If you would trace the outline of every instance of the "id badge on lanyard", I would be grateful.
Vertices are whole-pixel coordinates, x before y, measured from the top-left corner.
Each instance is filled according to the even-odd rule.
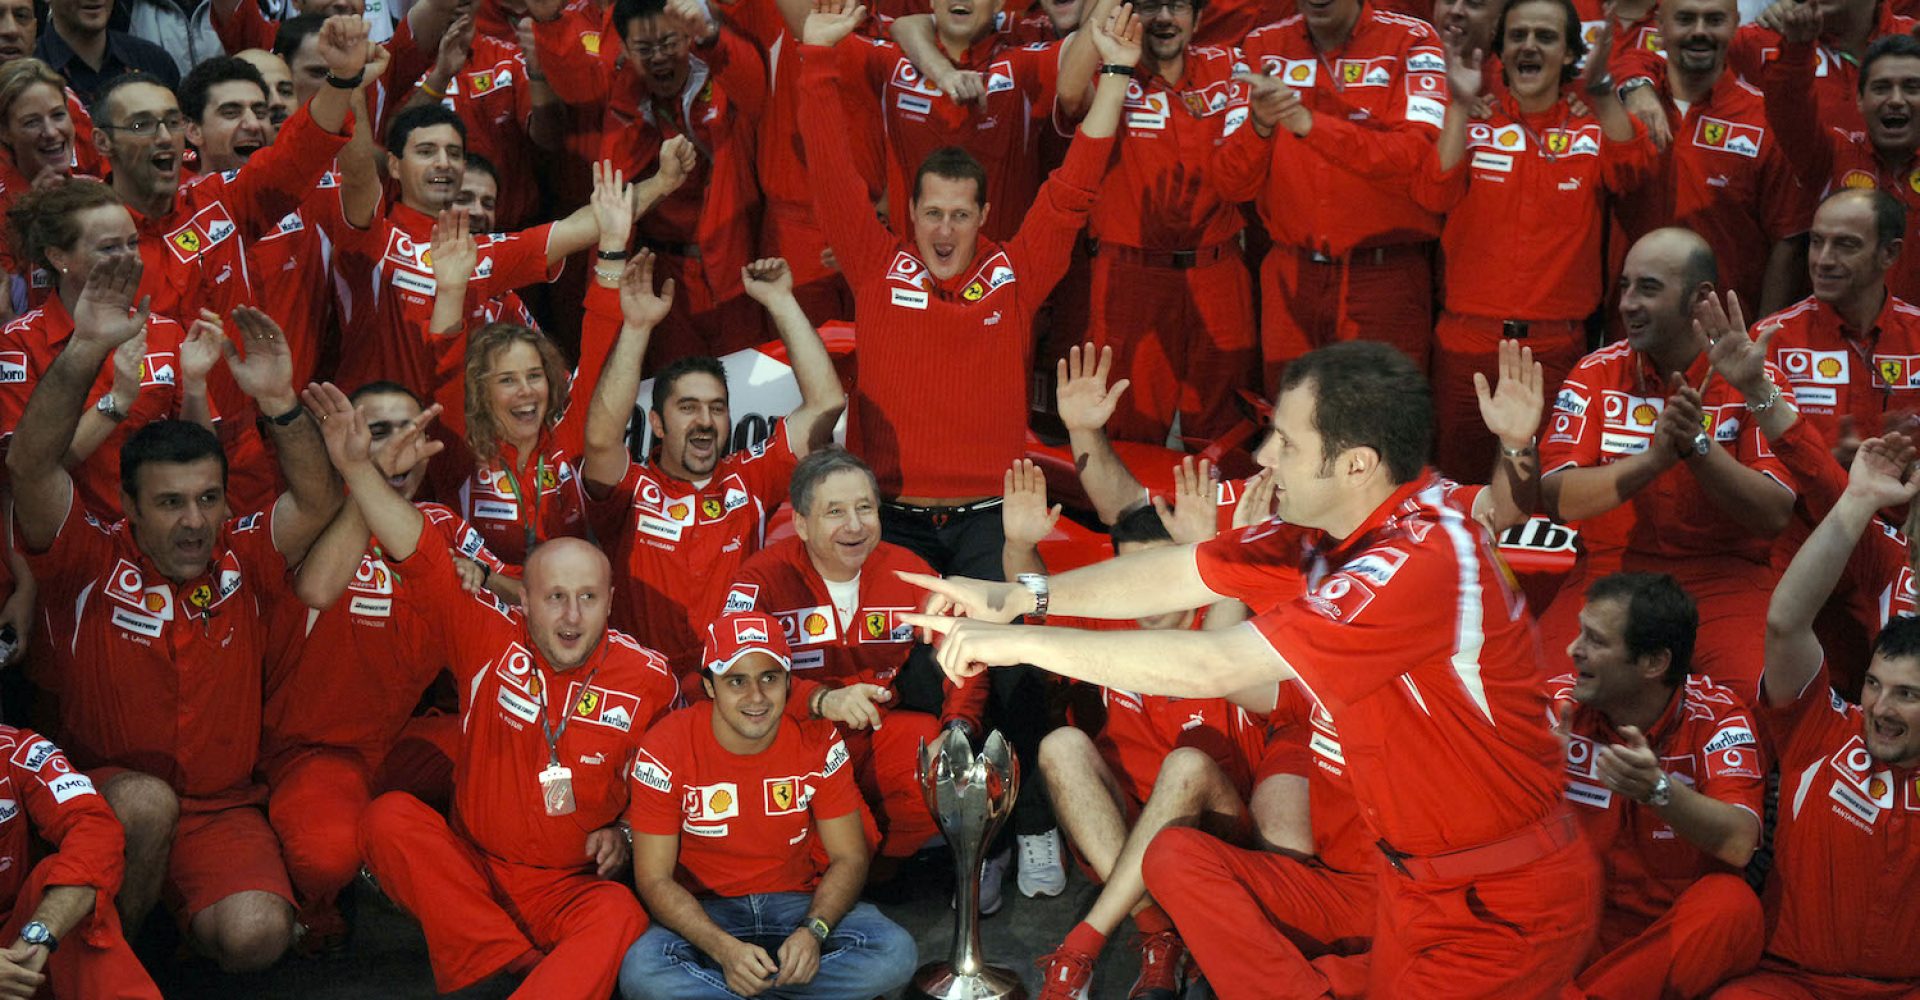
[[[539,704],[543,734],[549,750],[549,764],[537,776],[546,816],[552,817],[566,816],[576,811],[577,805],[574,789],[572,770],[561,763],[558,751],[558,745],[572,716],[571,704],[563,706],[563,717],[557,730],[550,724],[545,694],[553,685],[549,682],[541,686]],[[597,665],[587,676],[583,688],[589,686],[597,673]]]

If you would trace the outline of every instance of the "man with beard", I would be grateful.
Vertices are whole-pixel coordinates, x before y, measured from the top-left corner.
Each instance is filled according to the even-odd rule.
[[[595,530],[618,568],[614,624],[647,639],[663,653],[690,690],[696,685],[700,641],[696,629],[719,609],[737,568],[762,545],[765,519],[785,498],[795,463],[829,441],[846,399],[828,353],[792,293],[792,272],[783,260],[758,261],[742,271],[745,292],[764,306],[780,334],[801,395],[801,405],[771,426],[767,440],[736,448],[726,372],[717,359],[705,356],[678,359],[655,373],[647,421],[659,451],[649,459],[633,461],[626,440],[652,331],[670,312],[676,284],[669,278],[657,292],[653,286],[656,258],[644,250],[641,264],[622,279],[621,298],[624,325],[594,393],[587,416],[583,473]]]
[[[94,377],[113,348],[141,333],[147,313],[133,309],[142,265],[130,254],[97,263],[74,310],[75,332],[37,386],[8,452],[18,537],[38,582],[51,634],[72,640],[53,643],[63,741],[77,764],[89,769],[126,830],[127,872],[117,900],[126,926],[138,927],[163,890],[179,904],[193,941],[229,971],[260,970],[276,961],[293,937],[293,895],[252,774],[260,742],[263,665],[268,655],[267,613],[286,595],[286,570],[300,561],[340,505],[340,485],[324,464],[320,434],[288,383],[291,366],[284,339],[258,311],[242,310],[233,317],[246,336],[245,358],[224,344],[231,374],[265,414],[288,489],[270,509],[231,519],[225,486],[227,461],[211,431],[176,420],[143,426],[121,449],[123,521],[104,526],[81,511],[62,461]]]
[[[1724,379],[1711,379],[1707,343],[1694,327],[1694,309],[1716,286],[1715,256],[1700,235],[1672,227],[1647,234],[1629,250],[1620,284],[1619,312],[1627,338],[1584,357],[1564,381],[1554,402],[1551,431],[1540,447],[1541,504],[1556,520],[1593,522],[1631,517],[1621,569],[1671,573],[1699,603],[1700,628],[1695,657],[1700,670],[1746,699],[1758,692],[1761,626],[1758,598],[1772,583],[1771,544],[1791,518],[1796,495],[1791,475],[1768,446],[1739,389]],[[1605,574],[1590,551],[1541,620],[1542,643],[1549,652],[1565,649],[1577,629],[1578,606],[1587,580]],[[1784,391],[1760,410],[1792,403]]]
[[[1630,198],[1615,202],[1616,216],[1632,241],[1664,226],[1688,227],[1704,237],[1719,265],[1720,288],[1737,292],[1745,303],[1757,303],[1762,313],[1778,310],[1796,299],[1804,281],[1794,238],[1806,230],[1814,194],[1797,181],[1791,160],[1770,128],[1760,94],[1727,65],[1727,50],[1739,22],[1734,0],[1667,0],[1658,6],[1664,54],[1645,50],[1623,53],[1612,68],[1629,111],[1658,122],[1672,138],[1653,176]]]
[[[1920,911],[1908,904],[1920,890],[1916,832],[1920,832],[1920,618],[1891,621],[1876,639],[1859,706],[1833,693],[1812,621],[1878,510],[1910,504],[1920,490],[1911,443],[1897,435],[1865,441],[1857,452],[1844,496],[1798,552],[1773,594],[1767,617],[1765,683],[1759,718],[1775,740],[1782,778],[1769,897],[1775,911],[1760,969],[1717,990],[1715,1000],[1860,1000],[1909,997],[1920,982],[1920,956],[1908,943],[1920,939]]]
[[[1920,188],[1913,183],[1920,175],[1920,128],[1915,119],[1920,112],[1920,40],[1902,33],[1873,42],[1860,66],[1856,112],[1865,122],[1864,130],[1839,120],[1814,99],[1815,53],[1810,36],[1812,14],[1803,8],[1792,15],[1780,56],[1768,64],[1762,82],[1767,118],[1807,189],[1828,194],[1846,189],[1880,189],[1907,208],[1909,226],[1920,225]],[[1897,254],[1884,268],[1887,285],[1893,295],[1908,301],[1920,300],[1920,253]],[[1877,426],[1864,429],[1862,433],[1877,433]],[[1817,289],[1819,264],[1813,264]]]

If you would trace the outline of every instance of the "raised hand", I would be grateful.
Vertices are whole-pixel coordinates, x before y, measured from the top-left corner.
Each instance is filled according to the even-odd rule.
[[[774,257],[754,261],[742,268],[743,288],[748,297],[765,307],[770,307],[772,303],[792,297],[793,279],[791,270],[784,258]]]
[[[1819,36],[1821,27],[1821,17],[1813,3],[1792,3],[1779,12],[1779,32],[1786,42],[1798,44],[1813,43]]]
[[[458,75],[470,59],[475,30],[473,17],[463,14],[455,19],[447,28],[440,41],[437,52],[434,72],[443,77],[450,79]]]
[[[151,296],[141,298],[136,309],[135,302],[143,268],[139,255],[130,253],[104,256],[96,260],[89,271],[86,285],[71,310],[75,328],[71,339],[110,350],[143,333],[150,314]]]
[[[620,295],[623,318],[628,326],[654,328],[670,314],[675,292],[675,285],[672,278],[666,278],[656,293],[653,278],[656,256],[650,249],[641,249],[627,264],[621,276]]]
[[[1276,488],[1275,480],[1271,471],[1263,470],[1254,477],[1246,481],[1240,500],[1233,513],[1232,524],[1235,529],[1250,527],[1265,522],[1273,517]]]
[[[603,160],[592,164],[593,189],[589,200],[603,245],[617,243],[624,248],[628,241],[640,207],[633,197],[622,171],[616,168],[611,160]]]
[[[227,359],[229,369],[240,388],[260,405],[263,412],[273,415],[291,408],[294,395],[291,384],[292,366],[290,349],[280,327],[265,313],[252,307],[242,306],[235,309],[231,317],[245,345],[244,358],[230,339],[223,339],[221,348]]]
[[[218,313],[203,309],[199,318],[194,321],[178,351],[183,377],[186,382],[202,382],[222,357],[221,344],[226,340]]]
[[[1484,90],[1484,52],[1477,48],[1467,51],[1465,32],[1457,29],[1449,29],[1442,39],[1450,94],[1455,102],[1477,102]]]
[[[1261,73],[1245,72],[1235,74],[1234,79],[1248,87],[1250,112],[1255,126],[1261,134],[1269,134],[1277,127],[1284,127],[1297,134],[1301,133],[1304,125],[1311,120],[1311,114],[1301,102],[1297,93],[1278,79]]]
[[[1518,450],[1533,443],[1543,412],[1545,397],[1543,367],[1533,360],[1531,350],[1512,339],[1502,339],[1498,349],[1498,383],[1490,391],[1485,374],[1478,372],[1472,374],[1483,423],[1506,447]]]
[[[435,403],[411,420],[387,436],[373,452],[372,458],[382,475],[390,478],[406,475],[444,449],[446,443],[431,438],[426,432],[443,410],[442,404]]]
[[[465,284],[470,278],[478,262],[477,243],[470,231],[470,216],[465,208],[451,208],[442,211],[437,215],[431,236],[430,253],[437,281],[448,281]]]
[[[1002,516],[1004,540],[1010,546],[1034,547],[1051,534],[1061,516],[1062,508],[1059,504],[1048,507],[1047,486],[1044,474],[1032,460],[1023,458],[1015,461],[1004,476]]]
[[[319,52],[331,76],[344,80],[359,76],[366,67],[371,56],[368,25],[365,19],[357,15],[333,15],[325,21],[316,37]]]
[[[1846,494],[1868,502],[1873,509],[1897,508],[1913,500],[1920,491],[1920,476],[1914,468],[1915,445],[1906,435],[1896,432],[1862,442],[1856,452],[1851,466]]]
[[[1111,347],[1096,348],[1089,344],[1070,348],[1069,355],[1057,364],[1057,412],[1068,431],[1099,431],[1111,419],[1120,397],[1130,385],[1130,380],[1122,379],[1111,386],[1107,384],[1113,356]]]
[[[1108,13],[1107,17],[1093,27],[1090,37],[1102,63],[1137,67],[1141,57],[1143,26],[1130,3],[1122,3]]]
[[[668,0],[665,11],[667,19],[696,44],[709,44],[718,32],[718,25],[714,22],[705,6],[697,0]]]
[[[848,36],[865,20],[867,7],[852,0],[815,0],[803,28],[803,44],[819,46],[833,46]]]
[[[1607,3],[1603,8],[1602,25],[1588,51],[1583,69],[1581,92],[1591,94],[1611,89],[1609,67],[1615,36],[1616,17],[1613,3]]]
[[[309,384],[302,394],[303,405],[318,424],[332,464],[343,474],[371,463],[372,434],[363,416],[357,411],[344,392],[331,383]]]
[[[114,378],[112,394],[121,411],[126,412],[141,393],[145,358],[146,336],[143,332],[117,347],[113,352]],[[192,380],[191,375],[184,372],[186,366],[183,346],[182,355],[183,374],[187,382]],[[218,355],[217,346],[214,353],[217,360]]]
[[[1163,525],[1176,544],[1193,544],[1213,538],[1217,531],[1217,485],[1213,478],[1214,469],[1208,460],[1187,456],[1173,469],[1175,485],[1174,497],[1171,503],[1164,497],[1152,497],[1152,503]]]
[[[1695,306],[1693,326],[1696,337],[1705,344],[1712,370],[1749,398],[1764,395],[1770,379],[1766,371],[1766,361],[1777,326],[1770,326],[1760,332],[1758,341],[1749,337],[1736,292],[1728,291],[1724,310],[1716,295],[1709,293]]]

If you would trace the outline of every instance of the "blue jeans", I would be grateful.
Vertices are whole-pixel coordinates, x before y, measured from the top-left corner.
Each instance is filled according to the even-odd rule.
[[[757,995],[768,1000],[867,1000],[889,994],[907,983],[918,963],[913,936],[863,901],[843,918],[822,946],[818,970],[809,984],[771,989]],[[628,950],[621,966],[618,982],[621,1000],[706,1000],[739,996],[727,988],[725,974],[714,961],[673,931],[654,923]],[[708,918],[729,935],[764,948],[777,963],[778,948],[803,922],[813,899],[806,893],[775,893],[700,900]]]

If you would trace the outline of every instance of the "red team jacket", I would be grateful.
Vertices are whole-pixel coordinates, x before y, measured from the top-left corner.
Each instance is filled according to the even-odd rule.
[[[95,907],[111,907],[124,869],[124,838],[118,819],[86,775],[75,770],[58,746],[31,730],[0,725],[0,826],[0,925],[10,921],[22,887],[35,867],[49,866],[44,884],[51,886],[89,886],[96,890]],[[35,848],[36,840],[53,847],[51,854]]]
[[[1920,309],[1889,294],[1870,331],[1851,330],[1834,309],[1812,297],[1754,323],[1754,337],[1773,329],[1769,361],[1787,377],[1799,412],[1831,444],[1841,440],[1843,425],[1850,423],[1861,439],[1881,434],[1885,415],[1920,408]]]

